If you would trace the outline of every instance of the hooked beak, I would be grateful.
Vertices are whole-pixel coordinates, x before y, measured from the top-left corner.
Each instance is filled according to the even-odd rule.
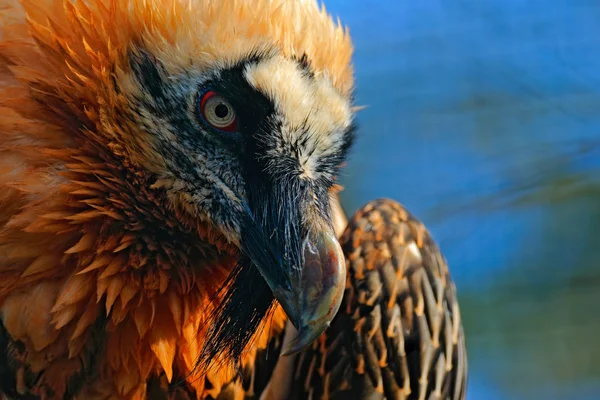
[[[283,355],[294,354],[314,342],[329,326],[339,309],[343,297],[346,281],[346,269],[344,256],[331,224],[322,219],[322,212],[305,213],[299,210],[307,210],[302,204],[272,206],[262,212],[254,213],[253,223],[246,226],[246,240],[243,250],[255,266],[277,300],[298,332],[296,337],[281,351]],[[290,191],[285,198],[297,199],[296,191]],[[311,221],[307,220],[307,213],[313,216]],[[268,198],[258,204],[270,203]],[[297,210],[294,212],[286,212],[287,209]],[[261,237],[260,242],[254,239]]]
[[[279,301],[292,323],[298,331],[297,335],[282,351],[282,355],[289,355],[298,352],[316,340],[329,326],[339,309],[343,297],[346,280],[346,271],[344,257],[342,250],[333,232],[323,231],[314,234],[310,234],[304,242],[302,248],[304,263],[297,271],[290,271],[291,288],[275,287],[271,288],[275,297]]]

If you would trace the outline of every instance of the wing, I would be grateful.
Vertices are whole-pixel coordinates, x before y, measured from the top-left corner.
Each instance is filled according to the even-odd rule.
[[[447,265],[437,246],[421,223],[400,205],[390,200],[378,200],[368,204],[354,215],[340,240],[348,263],[349,280],[342,308],[329,329],[316,343],[297,358],[291,393],[298,399],[449,399],[456,400],[465,398],[467,367],[466,351],[455,287],[450,277]]]

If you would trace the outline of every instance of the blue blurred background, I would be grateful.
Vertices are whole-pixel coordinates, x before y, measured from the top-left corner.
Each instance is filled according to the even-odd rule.
[[[448,259],[459,293],[469,352],[469,399],[581,399],[600,400],[600,156],[600,3],[596,0],[467,0],[373,1],[325,0],[326,8],[348,25],[354,40],[358,103],[368,107],[359,113],[360,136],[342,180],[347,189],[341,194],[346,210],[351,213],[372,198],[387,197],[398,199],[427,224]]]

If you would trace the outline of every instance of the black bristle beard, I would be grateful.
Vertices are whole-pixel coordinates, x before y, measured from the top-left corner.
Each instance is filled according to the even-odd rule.
[[[257,269],[247,257],[243,256],[222,287],[223,299],[218,308],[215,309],[210,319],[211,323],[203,351],[199,360],[198,366],[204,371],[224,362],[233,362],[236,368],[241,372],[240,363],[241,357],[262,322],[268,315],[275,304],[275,300],[269,287]]]

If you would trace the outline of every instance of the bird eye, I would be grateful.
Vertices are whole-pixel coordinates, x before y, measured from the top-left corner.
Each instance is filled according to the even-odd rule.
[[[224,97],[213,91],[207,91],[201,97],[199,105],[199,112],[202,119],[210,126],[218,130],[229,132],[237,132],[237,119],[235,111],[233,107]]]

